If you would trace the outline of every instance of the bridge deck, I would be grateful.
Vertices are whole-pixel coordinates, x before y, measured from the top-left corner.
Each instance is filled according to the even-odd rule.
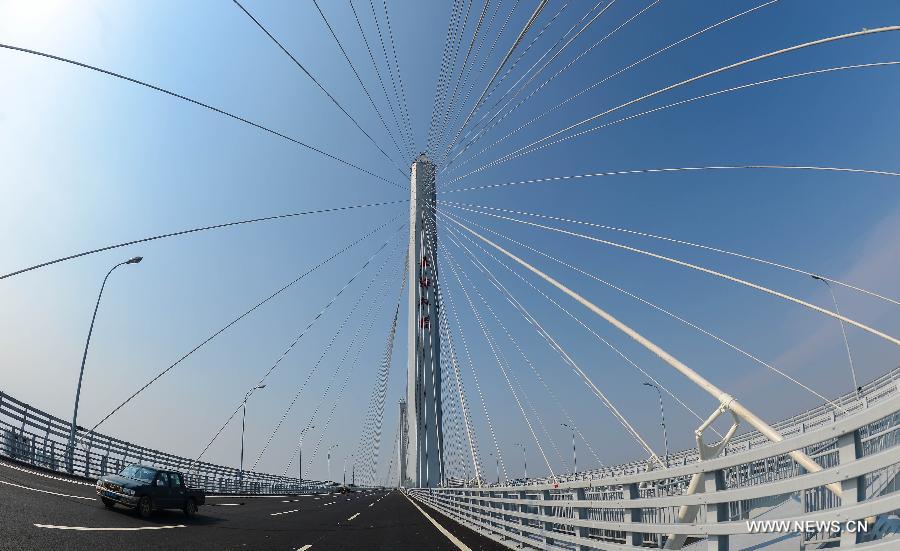
[[[188,519],[179,511],[162,511],[145,521],[125,509],[107,510],[96,500],[93,485],[32,471],[13,463],[0,462],[0,549],[31,550],[61,549],[72,550],[122,549],[309,550],[395,549],[455,551],[460,548],[443,534],[398,491],[382,492],[375,491],[341,495],[270,497],[211,497],[196,517]],[[493,550],[502,548],[430,509],[429,514],[456,538],[473,550]]]

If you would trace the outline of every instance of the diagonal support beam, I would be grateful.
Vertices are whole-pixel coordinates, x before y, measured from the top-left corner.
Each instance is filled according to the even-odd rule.
[[[456,225],[519,264],[566,294],[621,331],[668,364],[716,399],[721,405],[772,441],[779,442],[785,439],[778,431],[741,404],[732,396],[722,390],[663,349],[627,325],[566,286],[540,270],[452,217],[447,218]],[[809,472],[818,472],[823,469],[811,458],[801,450],[793,450],[788,455]],[[842,496],[841,487],[837,484],[833,483],[825,486],[838,497]]]

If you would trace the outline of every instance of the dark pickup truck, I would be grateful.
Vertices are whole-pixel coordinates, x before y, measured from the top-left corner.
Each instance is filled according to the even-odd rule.
[[[138,465],[131,465],[122,470],[118,475],[104,475],[96,482],[96,492],[105,506],[112,509],[117,503],[136,510],[141,517],[149,517],[155,509],[182,509],[187,516],[194,515],[200,505],[205,504],[205,494],[202,490],[185,487],[182,473],[161,470],[156,468]]]

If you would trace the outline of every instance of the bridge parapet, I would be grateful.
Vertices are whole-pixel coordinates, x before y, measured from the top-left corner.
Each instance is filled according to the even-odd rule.
[[[88,433],[79,428],[76,448],[73,455],[73,465],[70,472],[67,468],[66,453],[70,422],[60,419],[0,392],[0,456],[33,466],[89,479],[95,479],[104,474],[118,472],[129,464],[140,463],[183,472],[187,485],[217,493],[239,493],[262,494],[293,493],[324,487],[325,483],[271,474],[246,471],[241,485],[239,469],[206,462],[196,462],[192,459],[153,449],[98,433]]]
[[[628,548],[664,546],[668,534],[687,534],[689,545],[725,550],[789,540],[793,549],[839,544],[842,548],[865,543],[865,549],[898,548],[900,540],[883,541],[884,530],[879,529],[900,510],[897,475],[900,470],[900,394],[898,370],[894,370],[854,393],[835,401],[844,411],[826,405],[775,424],[786,440],[774,444],[753,431],[734,438],[725,455],[699,462],[695,450],[686,450],[670,457],[670,468],[652,470],[647,462],[636,462],[557,479],[529,479],[522,485],[420,489],[410,491],[415,498],[482,534],[513,548],[622,550]],[[795,449],[804,451],[824,469],[819,473],[806,473],[787,454]],[[699,506],[700,511],[694,523],[677,524],[678,508],[687,505]],[[788,525],[770,525],[762,535],[747,522],[756,520],[787,521]],[[693,474],[703,473],[700,492],[687,496],[685,490]],[[857,534],[845,523],[869,519],[869,531]],[[825,485],[839,483],[844,498],[837,498]]]

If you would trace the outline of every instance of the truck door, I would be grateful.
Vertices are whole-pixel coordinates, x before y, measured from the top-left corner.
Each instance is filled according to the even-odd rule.
[[[163,508],[172,506],[172,497],[168,474],[163,472],[159,472],[156,477],[153,484],[152,497],[154,504],[157,507]]]
[[[169,477],[170,489],[173,507],[181,507],[185,504],[187,495],[186,494],[186,490],[181,475],[178,473],[168,473]]]

